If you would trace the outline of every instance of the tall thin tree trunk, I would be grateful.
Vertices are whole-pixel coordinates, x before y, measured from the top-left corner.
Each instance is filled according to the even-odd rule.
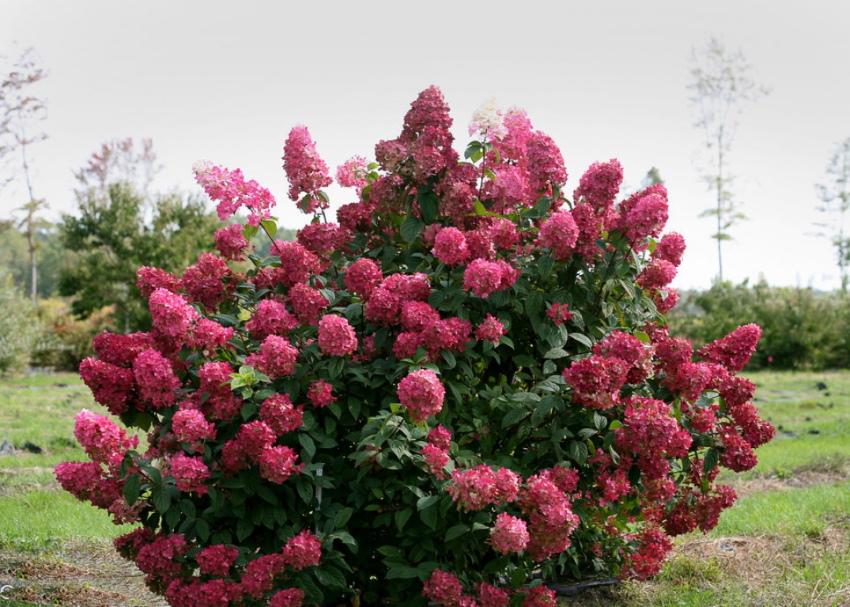
[[[723,230],[723,132],[723,128],[722,124],[718,133],[718,160],[716,184],[717,196],[717,231],[716,236],[717,244],[718,266],[718,281],[723,282],[722,240]]]
[[[31,267],[31,286],[30,293],[33,304],[37,304],[38,296],[38,273],[36,251],[37,251],[35,239],[35,214],[36,210],[35,201],[26,151],[27,146],[26,133],[21,131],[21,146],[22,165],[29,198],[29,206],[27,218],[27,239],[30,265]]]

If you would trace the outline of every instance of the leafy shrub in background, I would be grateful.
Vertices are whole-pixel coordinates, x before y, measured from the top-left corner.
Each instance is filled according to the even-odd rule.
[[[38,316],[41,327],[41,333],[32,350],[31,364],[38,367],[47,367],[57,370],[76,371],[83,359],[93,354],[92,341],[95,335],[113,326],[113,307],[105,307],[91,313],[87,318],[81,319],[73,315],[67,301],[60,298],[51,298],[38,301]]]
[[[685,294],[680,305],[670,315],[670,329],[672,334],[686,336],[699,346],[710,341],[715,336],[729,331],[740,324],[755,323],[762,327],[763,335],[760,345],[750,364],[750,368],[805,369],[846,368],[850,365],[850,299],[842,293],[817,293],[810,289],[798,288],[771,287],[762,282],[751,286],[745,282],[736,286],[727,282],[714,285],[711,289],[702,292]]]
[[[613,574],[641,579],[656,574],[671,546],[670,535],[714,527],[721,510],[733,504],[734,490],[714,483],[719,464],[738,472],[756,465],[753,449],[774,434],[750,402],[755,386],[738,376],[760,339],[758,326],[745,326],[695,352],[688,341],[668,336],[663,314],[677,299],[669,287],[685,247],[680,235],[660,236],[667,218],[667,191],[658,184],[614,204],[623,174],[617,160],[591,165],[570,198],[562,193],[567,176],[560,150],[520,112],[486,108],[476,114],[471,131],[479,134],[460,159],[452,147],[451,119],[440,91],[432,86],[414,100],[399,137],[376,145],[376,164],[355,157],[337,170],[339,184],[356,189],[359,201],[340,207],[335,224],[325,219],[329,173],[305,127],[294,127],[285,144],[284,163],[292,200],[314,219],[293,242],[273,241],[268,257],[252,253],[247,243],[259,231],[275,237],[272,193],[237,171],[201,162],[195,174],[225,221],[244,205],[249,211],[248,226],[225,226],[215,236],[219,254],[205,253],[178,278],[158,268],[139,268],[138,287],[147,300],[154,326],[150,333],[99,335],[80,372],[96,398],[129,427],[149,430],[147,451],[106,417],[80,412],[74,431],[92,461],[60,464],[55,472],[63,488],[111,512],[116,521],[138,521],[141,526],[115,543],[145,573],[148,584],[175,606],[332,604],[357,594],[362,604],[525,606],[555,605],[547,581]],[[248,258],[250,269],[239,273],[228,262]]]
[[[35,307],[13,284],[10,276],[0,274],[0,374],[14,373],[25,369],[29,363],[32,350],[40,334],[40,326]]]

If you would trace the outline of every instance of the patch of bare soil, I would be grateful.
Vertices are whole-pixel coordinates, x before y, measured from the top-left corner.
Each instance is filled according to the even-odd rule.
[[[818,470],[799,470],[789,476],[768,476],[745,479],[734,479],[729,482],[735,489],[739,497],[742,497],[761,492],[804,488],[824,484],[830,484],[850,480],[850,476],[846,469]]]
[[[47,556],[0,550],[0,584],[9,584],[13,588],[4,595],[16,600],[31,602],[41,605],[56,605],[64,607],[166,607],[166,603],[160,598],[150,593],[144,584],[143,577],[133,565],[125,561],[116,554],[110,543],[70,543]]]

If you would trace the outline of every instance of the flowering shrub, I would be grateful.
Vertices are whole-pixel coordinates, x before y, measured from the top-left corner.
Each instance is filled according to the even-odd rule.
[[[555,596],[545,582],[603,575],[644,578],[656,574],[671,546],[670,535],[711,528],[735,498],[733,489],[715,484],[719,465],[739,472],[756,465],[753,448],[771,439],[774,430],[751,405],[755,385],[737,376],[758,344],[760,328],[748,325],[694,353],[689,342],[669,336],[663,314],[676,300],[670,285],[685,246],[678,234],[661,235],[667,218],[667,191],[658,184],[615,203],[623,173],[617,160],[591,165],[570,200],[564,193],[567,172],[559,148],[518,109],[503,113],[490,104],[476,114],[472,129],[479,134],[460,159],[452,146],[451,119],[439,89],[431,87],[414,100],[399,137],[377,143],[375,164],[356,156],[337,170],[337,180],[354,189],[359,199],[338,209],[338,224],[325,220],[330,174],[306,128],[296,126],[285,143],[284,166],[296,206],[314,217],[295,242],[273,241],[269,256],[258,256],[247,244],[260,229],[275,238],[271,193],[237,171],[200,163],[196,176],[225,220],[243,206],[251,216],[245,228],[223,227],[214,239],[221,255],[206,253],[179,278],[153,268],[139,268],[139,288],[148,297],[154,326],[150,334],[100,335],[79,371],[97,400],[128,427],[148,430],[145,448],[106,417],[83,411],[75,431],[91,462],[60,464],[55,472],[64,489],[111,512],[116,522],[139,522],[137,530],[116,540],[117,549],[144,572],[149,586],[175,606],[332,604],[357,593],[362,603],[493,607],[555,605]]]

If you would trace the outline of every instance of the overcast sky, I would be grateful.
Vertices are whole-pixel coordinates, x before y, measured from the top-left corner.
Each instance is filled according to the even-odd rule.
[[[452,109],[456,135],[464,142],[470,114],[486,98],[525,108],[536,127],[550,134],[561,146],[570,175],[569,192],[590,162],[617,157],[624,164],[627,187],[636,188],[651,165],[659,168],[670,192],[671,216],[668,227],[684,233],[690,245],[675,286],[706,287],[717,272],[710,221],[696,216],[713,203],[694,164],[701,140],[686,100],[690,51],[713,35],[747,55],[756,77],[773,91],[743,115],[730,163],[738,178],[736,191],[750,220],[737,228],[725,251],[726,275],[733,280],[765,276],[770,283],[831,288],[838,284],[830,245],[809,235],[816,217],[814,184],[821,180],[833,147],[850,134],[850,4],[843,2],[740,1],[542,2],[344,2],[152,1],[145,2],[0,0],[0,54],[18,46],[34,46],[50,74],[41,90],[49,102],[48,139],[34,154],[36,194],[49,200],[54,215],[74,211],[72,174],[104,140],[127,136],[152,138],[164,168],[158,186],[193,189],[191,165],[202,158],[236,168],[270,188],[278,200],[277,214],[284,226],[299,227],[307,220],[288,200],[280,159],[284,138],[293,124],[308,124],[324,159],[333,167],[357,153],[371,157],[375,141],[396,136],[409,103],[428,84],[440,85]],[[9,190],[0,195],[0,218],[21,203]],[[351,191],[332,190],[334,206],[353,201]]]

